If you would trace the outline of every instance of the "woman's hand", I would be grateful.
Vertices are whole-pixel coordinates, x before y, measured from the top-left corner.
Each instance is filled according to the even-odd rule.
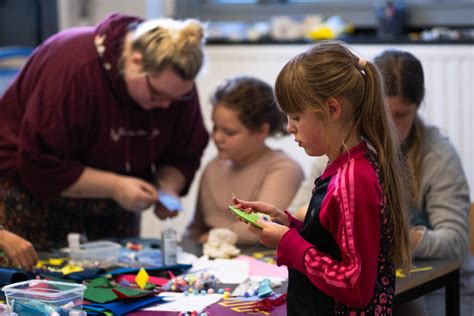
[[[9,231],[2,229],[0,232],[0,247],[4,252],[8,258],[12,260],[15,265],[20,267],[26,270],[31,270],[38,261],[38,256],[32,244],[28,241]]]
[[[125,209],[132,212],[140,212],[146,209],[156,202],[156,188],[151,184],[143,180],[137,178],[125,176],[119,176],[113,187],[112,197],[117,203]]]
[[[287,215],[285,213],[274,206],[263,202],[256,201],[252,202],[241,200],[234,196],[232,200],[235,206],[248,213],[255,212],[260,212],[269,215],[272,221],[287,226],[291,225]]]
[[[287,226],[281,225],[261,218],[256,222],[263,228],[259,228],[249,224],[249,230],[256,235],[259,239],[260,243],[268,247],[277,248],[280,241],[283,236],[289,229]]]
[[[169,210],[159,202],[155,204],[154,212],[155,214],[158,218],[164,220],[162,219],[172,218],[177,216],[179,212],[177,212],[179,211]]]
[[[423,235],[423,230],[416,227],[414,227],[410,229],[410,243],[412,251],[414,251],[418,245]]]
[[[154,212],[157,217],[163,220],[164,219],[176,217],[181,210],[181,204],[178,195],[174,192],[172,190],[161,187],[155,204]],[[160,197],[161,194],[164,197]],[[167,199],[167,202],[163,201]]]

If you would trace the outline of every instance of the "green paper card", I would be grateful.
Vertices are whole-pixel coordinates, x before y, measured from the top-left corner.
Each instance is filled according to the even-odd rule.
[[[250,223],[256,227],[261,228],[263,227],[257,223],[257,220],[262,216],[267,216],[266,214],[258,212],[247,213],[233,206],[229,205],[228,208],[236,215],[242,219],[246,222]]]

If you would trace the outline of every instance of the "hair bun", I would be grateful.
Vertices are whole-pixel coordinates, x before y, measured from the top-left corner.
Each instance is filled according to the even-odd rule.
[[[187,36],[194,37],[199,41],[201,42],[203,40],[204,36],[204,27],[198,20],[192,19],[188,19],[183,22],[182,34]]]

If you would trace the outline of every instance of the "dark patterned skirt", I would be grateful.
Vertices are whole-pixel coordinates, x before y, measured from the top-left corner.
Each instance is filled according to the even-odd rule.
[[[58,198],[45,202],[36,199],[21,183],[17,178],[9,179],[0,179],[0,221],[6,229],[30,241],[35,247],[37,251],[46,251],[65,246],[67,242],[67,233],[74,232],[85,234],[88,240],[93,240],[109,238],[118,238],[137,237],[139,233],[140,214],[126,211],[111,199],[98,199]]]

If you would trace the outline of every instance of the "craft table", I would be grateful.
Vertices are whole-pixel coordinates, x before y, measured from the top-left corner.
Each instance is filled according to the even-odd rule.
[[[432,266],[431,270],[415,272],[405,278],[397,278],[395,303],[404,303],[425,295],[441,288],[445,288],[445,315],[456,316],[460,316],[460,304],[459,279],[461,262],[449,260],[419,260],[413,264],[418,268]]]
[[[445,288],[446,311],[446,315],[455,316],[459,316],[460,312],[460,305],[459,278],[461,262],[449,260],[425,260],[413,262],[416,268],[421,268],[422,271],[413,272],[409,276],[402,278],[397,278],[396,289],[395,304],[407,302],[442,288]],[[234,303],[230,300],[224,300],[209,307],[205,311],[209,311],[211,316],[218,315],[245,315],[245,313],[239,310],[239,302]],[[182,243],[183,249],[200,256],[202,249],[201,245]],[[179,315],[179,312],[155,312],[137,311],[129,315],[145,315],[149,316],[156,315]],[[276,307],[270,314],[260,314],[252,313],[252,315],[261,315],[286,316],[286,305]],[[243,253],[251,256],[253,253],[269,249],[260,247],[243,248]],[[286,292],[286,283],[276,291],[281,293]],[[431,269],[422,269],[427,267],[431,267]],[[235,285],[229,287],[235,287]]]

